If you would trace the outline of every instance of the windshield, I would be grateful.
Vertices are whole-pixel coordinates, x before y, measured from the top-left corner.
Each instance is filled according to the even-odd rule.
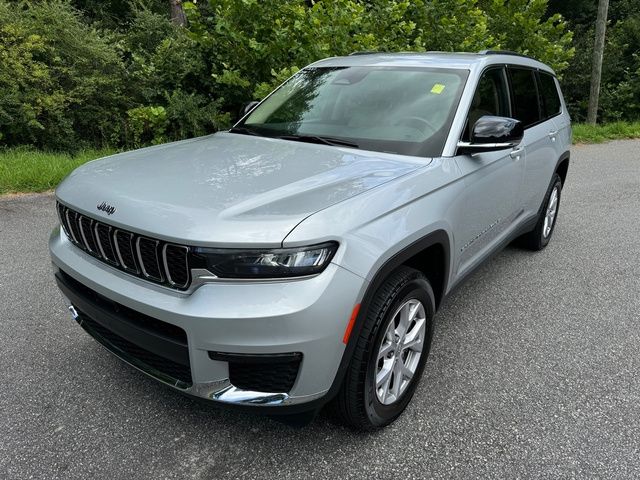
[[[466,70],[434,68],[378,67],[324,67],[304,69],[285,83],[263,102],[232,130],[241,133],[356,147],[362,149],[418,156],[439,156],[442,152],[451,123],[468,74]]]

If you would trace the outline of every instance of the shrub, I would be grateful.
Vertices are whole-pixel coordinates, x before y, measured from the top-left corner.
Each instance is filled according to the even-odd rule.
[[[128,123],[132,137],[132,143],[134,147],[139,147],[146,144],[159,144],[166,141],[165,133],[168,123],[167,114],[165,108],[161,106],[148,106],[144,107],[138,107],[128,110]]]
[[[392,51],[457,50],[475,51],[485,48],[511,48],[544,60],[561,73],[572,54],[570,34],[560,16],[545,17],[547,0],[213,0],[183,3],[189,19],[189,29],[173,26],[168,17],[168,4],[163,0],[83,0],[17,1],[0,0],[0,143],[8,146],[27,144],[49,150],[75,150],[88,147],[132,147],[210,133],[227,126],[245,101],[262,98],[274,87],[302,67],[321,58],[364,50]],[[625,72],[625,82],[610,91],[627,101],[622,115],[638,106],[635,84],[638,69]]]
[[[31,5],[0,3],[0,24],[2,51],[11,58],[0,63],[1,89],[12,94],[0,97],[1,127],[4,142],[9,145],[30,143],[47,149],[73,149],[88,143],[103,144],[110,136],[113,117],[117,117],[124,101],[121,92],[123,81],[123,65],[111,37],[86,25],[77,11],[64,2],[55,0]]]
[[[559,15],[545,18],[547,0],[486,1],[374,0],[318,0],[314,2],[299,0],[210,0],[203,3],[184,2],[190,22],[191,35],[211,60],[211,74],[215,88],[227,111],[235,111],[241,103],[252,98],[259,98],[296,70],[314,61],[328,56],[343,55],[359,50],[400,51],[442,50],[447,51],[475,51],[486,48],[509,48],[531,55],[549,63],[560,73],[574,53],[570,46],[572,33],[566,31],[566,24]]]

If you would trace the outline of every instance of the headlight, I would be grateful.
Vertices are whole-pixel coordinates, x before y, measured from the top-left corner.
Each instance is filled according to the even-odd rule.
[[[193,248],[192,267],[205,268],[220,278],[272,278],[293,277],[311,275],[322,272],[331,260],[337,249],[338,245],[334,242],[295,248],[256,250],[204,248],[199,247]]]

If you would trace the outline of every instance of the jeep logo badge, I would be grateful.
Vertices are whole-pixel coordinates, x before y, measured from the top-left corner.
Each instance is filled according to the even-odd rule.
[[[97,205],[97,209],[104,212],[108,215],[112,215],[116,210],[116,208],[107,204],[106,202],[103,202]]]

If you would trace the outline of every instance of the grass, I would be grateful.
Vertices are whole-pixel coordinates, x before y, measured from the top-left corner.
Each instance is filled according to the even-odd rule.
[[[114,153],[114,151],[106,150],[85,150],[73,155],[61,153],[50,153],[24,148],[16,148],[0,150],[0,194],[31,192],[40,192],[53,189],[67,174],[80,165],[88,161]]]
[[[618,139],[623,139],[640,138],[640,122],[625,122],[620,121],[606,124],[593,126],[586,124],[573,124],[573,143],[601,143],[607,141]]]
[[[112,154],[114,150],[85,150],[73,155],[69,154],[43,152],[27,148],[15,148],[11,149],[0,149],[0,195],[10,193],[39,192],[51,190],[69,173],[78,166],[91,160]],[[593,126],[585,124],[573,124],[573,141],[578,144],[589,143],[600,143],[611,140],[620,139],[640,138],[640,122],[616,122]]]

